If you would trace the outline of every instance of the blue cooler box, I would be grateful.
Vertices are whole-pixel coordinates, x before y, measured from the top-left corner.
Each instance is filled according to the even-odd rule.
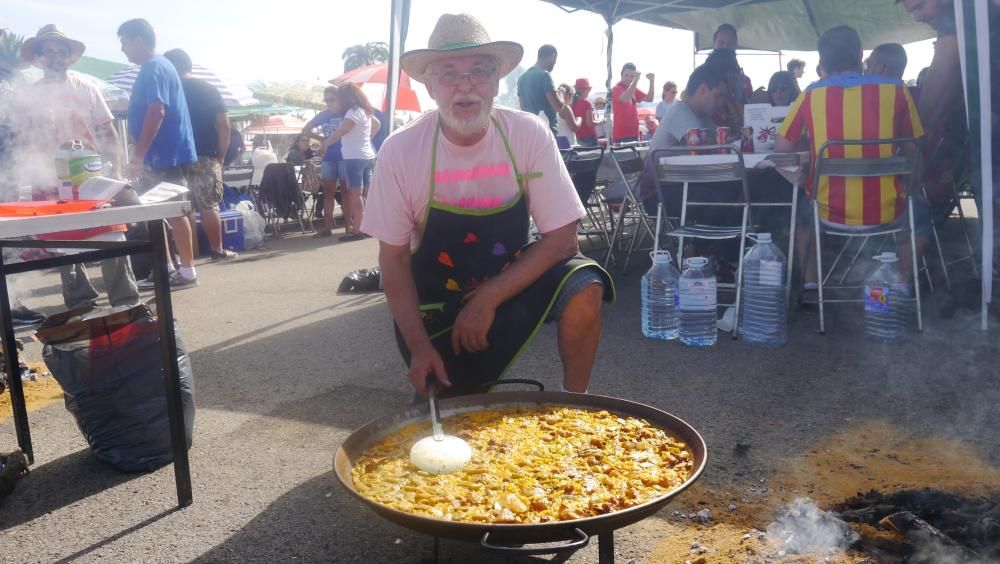
[[[245,251],[244,221],[242,213],[237,210],[228,210],[220,212],[222,233],[222,243],[224,248],[235,251]],[[196,213],[195,216],[197,224],[197,234],[200,254],[205,257],[212,252],[202,224],[200,213]]]

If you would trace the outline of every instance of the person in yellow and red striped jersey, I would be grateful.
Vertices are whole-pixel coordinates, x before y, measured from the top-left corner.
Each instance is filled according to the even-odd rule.
[[[827,78],[811,85],[794,103],[779,131],[775,144],[776,153],[809,149],[816,163],[817,151],[829,140],[871,140],[909,137],[920,138],[924,133],[914,102],[902,81],[894,78],[862,74],[862,47],[857,31],[847,26],[838,26],[824,33],[819,40],[820,63],[829,74]],[[863,178],[824,177],[819,179],[816,197],[822,223],[835,225],[839,229],[863,232],[877,226],[895,223],[907,224],[904,179],[899,177]],[[798,252],[804,274],[803,302],[813,301],[816,284],[814,245],[809,237],[813,211],[807,198],[800,198],[797,231]],[[915,143],[900,147],[881,145],[846,147],[830,147],[826,156],[834,158],[874,158],[891,156],[895,151],[916,151]],[[922,254],[931,229],[929,207],[923,202],[915,198],[914,205],[918,254]],[[910,274],[912,266],[908,240],[900,237],[900,265],[905,276]],[[812,190],[813,183],[811,174],[807,189]]]

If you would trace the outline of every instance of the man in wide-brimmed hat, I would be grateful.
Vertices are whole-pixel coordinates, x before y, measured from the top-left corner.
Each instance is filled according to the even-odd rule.
[[[43,78],[25,89],[26,112],[30,117],[31,148],[42,161],[52,163],[50,174],[55,175],[55,155],[61,145],[81,141],[83,146],[99,150],[102,160],[112,162],[112,170],[117,174],[120,170],[119,138],[113,125],[113,117],[100,91],[93,85],[68,74],[68,68],[85,52],[84,44],[67,36],[57,25],[50,24],[41,28],[36,35],[23,43],[20,53],[22,59],[43,69]],[[101,265],[110,304],[115,307],[127,307],[139,304],[139,293],[128,256],[102,260]],[[98,295],[89,278],[83,263],[60,268],[64,303],[70,309],[96,305]],[[87,240],[124,240],[125,225],[119,225],[39,236],[41,238]]]
[[[425,49],[406,52],[400,63],[411,79],[424,83],[438,106],[386,140],[380,151],[362,230],[380,240],[380,261],[383,286],[396,323],[398,344],[409,367],[409,378],[419,394],[426,395],[429,377],[450,394],[473,393],[484,382],[499,378],[544,322],[557,321],[564,390],[586,392],[600,336],[601,300],[614,298],[610,278],[596,263],[579,255],[576,224],[585,212],[550,131],[535,115],[493,105],[500,79],[517,66],[524,50],[516,43],[493,40],[473,16],[446,14],[439,19]],[[529,245],[529,228],[532,218],[541,238]]]

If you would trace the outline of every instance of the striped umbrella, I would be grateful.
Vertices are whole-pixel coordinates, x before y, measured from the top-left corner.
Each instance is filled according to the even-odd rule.
[[[285,116],[272,116],[265,119],[256,120],[241,131],[245,135],[292,135],[301,133],[307,122],[300,119],[287,115]]]
[[[330,80],[330,83],[338,86],[345,83],[357,84],[365,93],[372,105],[385,111],[385,95],[388,72],[387,63],[379,63],[350,71]],[[420,112],[420,105],[415,92],[412,88],[408,75],[401,71],[397,95],[396,110]]]
[[[203,66],[195,64],[192,68],[192,77],[203,80],[216,87],[222,96],[224,102],[227,107],[240,107],[252,105],[259,103],[253,97],[253,95],[245,85],[229,79]],[[107,81],[130,93],[133,84],[141,68],[134,65],[119,71],[108,77]]]

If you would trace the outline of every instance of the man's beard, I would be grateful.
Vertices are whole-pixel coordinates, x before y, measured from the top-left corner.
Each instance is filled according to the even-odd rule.
[[[487,101],[475,94],[471,94],[457,98],[453,98],[450,105],[446,107],[439,106],[439,112],[443,123],[452,130],[461,135],[472,135],[478,133],[486,128],[492,108],[492,100]],[[461,118],[455,115],[452,110],[453,104],[464,101],[477,102],[481,103],[481,111],[477,115],[467,118]]]

